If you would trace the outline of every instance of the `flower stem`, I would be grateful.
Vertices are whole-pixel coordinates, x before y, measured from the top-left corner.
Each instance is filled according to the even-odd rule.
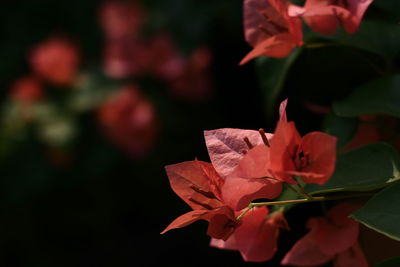
[[[319,43],[310,43],[303,45],[307,48],[319,48],[323,47],[338,46],[338,44],[332,43],[326,43],[328,42],[324,43],[323,42]]]
[[[249,207],[245,210],[238,216],[237,215],[236,220],[240,220],[244,215],[250,211],[253,207],[250,207],[250,204]]]
[[[303,196],[304,196],[308,199],[312,200],[313,199],[313,195],[312,197],[309,193],[308,194],[302,185],[301,183],[303,182],[301,178],[302,177],[296,177],[296,179],[298,183],[296,184],[300,190]]]
[[[294,187],[290,184],[289,183],[285,183],[286,186],[295,193],[299,195],[300,196],[305,197],[304,194],[303,194],[300,192]]]
[[[247,209],[251,209],[255,207],[268,206],[277,205],[281,205],[294,204],[312,202],[317,202],[335,200],[353,198],[372,196],[374,193],[369,192],[367,193],[343,194],[342,195],[330,196],[318,196],[312,197],[312,199],[305,198],[305,199],[288,200],[280,201],[265,202],[255,203],[250,203]]]

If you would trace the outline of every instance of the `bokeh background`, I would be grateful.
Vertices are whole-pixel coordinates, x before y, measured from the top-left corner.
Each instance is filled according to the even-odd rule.
[[[0,180],[1,219],[0,224],[0,266],[155,266],[168,265],[203,266],[217,262],[241,264],[240,254],[220,251],[208,247],[209,238],[205,234],[206,224],[200,222],[187,229],[171,232],[163,236],[159,234],[176,216],[189,209],[170,189],[163,166],[196,158],[208,160],[202,134],[203,130],[226,127],[256,128],[266,124],[263,108],[253,66],[238,67],[238,63],[249,48],[242,39],[241,1],[199,1],[195,0],[143,1],[40,0],[36,1],[10,1],[3,3],[0,18],[0,83],[1,87]]]
[[[169,232],[163,236],[159,234],[173,219],[190,209],[170,189],[164,166],[196,158],[209,161],[202,134],[204,130],[228,127],[272,131],[277,117],[273,110],[279,102],[266,98],[258,79],[260,74],[253,63],[242,66],[237,65],[250,48],[244,41],[242,29],[242,0],[167,0],[130,1],[64,0],[38,0],[34,1],[9,1],[2,4],[0,20],[0,83],[1,87],[0,148],[0,266],[170,266],[244,266],[239,253],[209,248],[205,222],[198,222],[186,228]],[[373,55],[345,47],[329,47],[303,52],[277,100],[289,97],[289,115],[302,133],[323,128],[323,118],[331,101],[345,97],[351,88],[379,74],[376,69],[382,62]],[[280,241],[280,250],[274,261],[263,266],[277,266],[280,258],[305,231],[303,227],[307,216],[318,214],[319,209],[303,206],[287,215],[295,221],[292,237],[283,231]],[[332,78],[332,72],[342,75],[340,79]],[[347,65],[336,58],[348,58]],[[346,121],[355,130],[353,121]],[[268,67],[262,74],[269,74]]]

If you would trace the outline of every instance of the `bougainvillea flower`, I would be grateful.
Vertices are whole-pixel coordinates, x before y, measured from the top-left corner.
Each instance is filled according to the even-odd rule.
[[[148,48],[151,52],[149,54],[150,69],[153,74],[157,77],[164,80],[174,80],[181,76],[186,66],[186,61],[184,57],[179,53],[174,44],[173,41],[169,35],[165,33],[156,35],[148,44]]]
[[[214,167],[221,176],[225,178],[225,183],[222,189],[222,195],[225,202],[235,210],[240,210],[247,206],[251,201],[262,198],[269,199],[276,198],[281,193],[282,187],[281,180],[277,180],[274,173],[271,172],[270,151],[269,143],[273,134],[266,133],[261,129],[258,131],[226,128],[214,130],[204,132],[208,152]],[[281,103],[280,110],[280,120],[286,123],[286,111],[287,99]]]
[[[270,148],[265,145],[259,145],[249,150],[239,162],[235,170],[226,177],[224,186],[222,188],[222,196],[225,202],[226,203],[236,210],[240,210],[246,207],[253,200],[262,198],[273,199],[279,196],[282,190],[282,183],[274,178],[272,173],[270,171]]]
[[[400,125],[400,122],[398,118],[387,116],[365,115],[359,117],[359,123],[356,131],[350,142],[345,146],[344,151],[346,151],[357,148],[361,146],[381,141],[387,142],[398,150],[400,151],[400,137],[396,134],[395,134]]]
[[[141,74],[146,71],[149,65],[149,52],[151,52],[147,47],[147,45],[143,42],[134,38],[127,37],[114,40],[108,40],[105,45],[103,63],[105,72],[108,76],[119,79],[122,78],[126,78],[130,76],[135,76]]]
[[[15,108],[15,114],[25,121],[32,121],[35,116],[35,104],[41,101],[44,97],[45,93],[42,84],[38,78],[34,76],[26,76],[19,79],[11,86],[9,96],[13,103]]]
[[[248,262],[261,262],[269,260],[274,256],[277,250],[277,245],[280,229],[283,228],[287,229],[287,224],[282,213],[277,213],[268,217],[268,209],[265,207],[260,207],[254,209],[246,214],[241,219],[242,223],[229,238],[225,241],[217,239],[212,239],[210,245],[222,249],[235,250],[239,250],[244,260]]]
[[[248,205],[252,200],[263,198],[271,199],[275,198],[281,193],[282,187],[281,182],[272,178],[270,171],[270,158],[269,147],[264,143],[268,143],[272,135],[262,132],[252,130],[248,130],[224,128],[210,131],[205,131],[204,134],[208,151],[213,166],[220,175],[225,178],[225,182],[222,188],[222,196],[226,204],[227,204],[237,211],[242,209]]]
[[[244,140],[246,137],[248,141],[255,146],[264,144],[259,132],[260,131],[226,128],[213,130],[204,131],[205,140],[209,155],[212,163],[217,172],[223,177],[225,177],[232,173],[238,165],[240,160],[243,158],[244,154],[243,152],[248,150],[248,146]],[[270,140],[273,134],[266,133],[266,137]]]
[[[133,157],[140,157],[146,154],[156,140],[158,129],[158,123],[153,105],[148,99],[144,97],[137,86],[128,86],[121,89],[111,96],[98,110],[98,119],[104,130],[111,140],[127,152]]]
[[[287,0],[244,0],[244,25],[245,39],[254,49],[242,60],[240,64],[244,64],[256,57],[263,55],[279,58],[287,57],[295,47],[302,45],[302,28],[300,19],[297,17],[289,16],[288,9],[290,5]]]
[[[359,208],[359,205],[348,203],[342,203],[329,210],[325,217],[310,218],[306,226],[310,228],[310,232],[300,239],[286,255],[281,263],[282,265],[305,266],[318,266],[333,260],[335,267],[345,267],[354,266],[367,267],[368,264],[363,253],[358,244],[359,223],[347,217],[353,212]]]
[[[18,80],[12,85],[10,93],[10,98],[16,102],[25,103],[27,104],[36,102],[42,99],[44,95],[44,91],[42,85],[38,79],[36,77],[32,76],[27,76]]]
[[[131,1],[107,1],[101,6],[100,11],[100,22],[103,29],[105,33],[107,39],[116,39],[135,36],[137,35],[144,22],[146,16],[144,11],[142,7],[137,2]]]
[[[363,16],[368,7],[374,0],[354,0],[350,1],[334,0],[307,0],[303,8],[292,8],[289,13],[293,16],[302,16],[304,20],[313,30],[322,34],[333,34],[336,32],[338,25],[343,25],[345,31],[351,34],[357,31]]]
[[[175,219],[162,233],[162,234],[172,229],[184,227],[198,220],[205,220],[209,222],[207,234],[214,238],[227,240],[239,223],[236,219],[234,211],[224,203],[221,197],[221,188],[224,182],[223,178],[221,178],[210,163],[195,160],[167,166],[166,169],[169,179],[171,187],[177,195],[189,205],[194,210]]]
[[[336,159],[336,137],[320,132],[313,132],[309,133],[302,138],[296,128],[294,122],[286,122],[285,119],[281,119],[278,124],[272,139],[271,140],[271,170],[275,177],[289,183],[296,183],[292,176],[300,176],[307,183],[325,184],[332,175],[334,171]],[[284,109],[286,102],[281,107],[281,118],[286,118],[286,113]]]
[[[77,46],[67,39],[54,37],[45,41],[34,47],[30,55],[30,61],[32,70],[40,77],[51,84],[62,86],[69,85],[74,81],[78,70],[79,58],[79,54]]]
[[[180,98],[190,100],[202,100],[206,98],[211,94],[212,90],[212,84],[210,76],[209,69],[211,61],[211,53],[209,49],[205,47],[198,47],[185,61],[185,65],[181,74],[172,79],[168,79],[167,81],[172,94]]]

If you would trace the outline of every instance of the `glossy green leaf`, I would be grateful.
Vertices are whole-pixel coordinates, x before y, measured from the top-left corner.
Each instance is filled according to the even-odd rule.
[[[392,259],[388,259],[382,262],[375,265],[374,267],[399,267],[400,265],[400,258],[390,258]]]
[[[368,227],[396,240],[400,241],[400,228],[399,224],[400,220],[400,183],[397,182],[391,186],[385,189],[376,195],[368,201],[366,205],[361,208],[350,216]]]
[[[270,115],[275,111],[276,101],[279,95],[285,84],[285,80],[289,72],[291,67],[301,52],[303,48],[296,48],[287,58],[281,59],[266,57],[262,57],[256,60],[257,68],[257,74],[259,78],[260,83],[260,87],[262,88],[265,98],[265,102],[267,109],[267,114]]]
[[[369,191],[386,186],[400,179],[400,175],[399,171],[400,167],[400,159],[396,150],[390,146],[382,143],[377,143],[364,146],[360,148],[345,153],[338,156],[335,172],[326,184],[322,185],[310,184],[306,185],[306,190],[311,193],[322,193],[348,191]]]
[[[324,123],[324,132],[337,137],[338,141],[337,145],[338,149],[343,148],[351,139],[354,135],[357,129],[358,124],[358,120],[355,118],[341,117],[331,112],[327,117]]]
[[[334,110],[337,115],[347,117],[354,117],[367,114],[379,114],[400,117],[400,75],[392,75],[394,76],[389,76],[372,81],[359,87],[348,97],[342,101],[334,103]]]
[[[385,57],[388,59],[395,57],[400,51],[400,24],[379,20],[363,20],[359,30],[354,34],[347,34],[343,29],[339,30],[337,34],[331,37],[326,37],[338,43],[368,51]]]

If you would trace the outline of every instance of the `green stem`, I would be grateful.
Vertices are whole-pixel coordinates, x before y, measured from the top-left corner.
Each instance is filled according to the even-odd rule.
[[[247,213],[252,209],[252,206],[251,208],[249,204],[249,207],[238,216],[237,215],[236,220],[239,220]]]
[[[294,187],[290,184],[289,183],[285,183],[286,186],[295,193],[299,195],[300,196],[305,197],[305,195],[300,192]]]
[[[310,43],[303,45],[307,48],[318,48],[325,47],[338,46],[338,44],[334,43],[326,43],[320,42],[322,43]]]
[[[304,196],[308,199],[310,199],[310,200],[314,198],[308,193],[306,191],[302,185],[301,183],[304,181],[300,178],[302,177],[296,177],[296,179],[298,183],[296,184],[300,190],[303,195]]]
[[[368,192],[370,193],[361,193],[351,194],[332,196],[331,197],[327,196],[316,196],[311,198],[313,199],[299,199],[295,200],[275,201],[270,202],[250,203],[247,209],[251,209],[255,207],[268,206],[277,205],[281,205],[294,204],[312,202],[317,202],[335,200],[364,197],[371,196],[375,194],[373,193]]]

